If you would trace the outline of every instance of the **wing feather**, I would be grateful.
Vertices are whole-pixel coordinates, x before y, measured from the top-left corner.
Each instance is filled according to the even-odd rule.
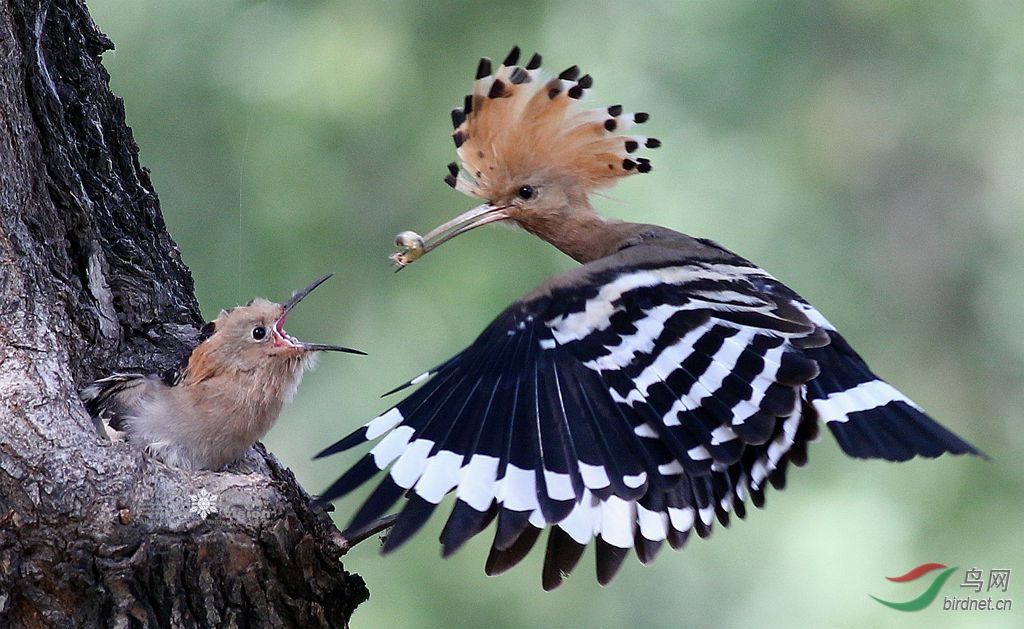
[[[723,526],[746,514],[746,501],[761,508],[767,486],[784,487],[788,466],[806,463],[806,445],[816,436],[819,414],[849,455],[902,460],[916,455],[977,451],[926,416],[917,406],[875,376],[823,317],[775,279],[741,259],[725,257],[717,261],[682,261],[649,265],[592,263],[561,277],[509,307],[470,346],[439,367],[409,381],[420,386],[397,405],[321,453],[328,454],[379,438],[377,445],[324,493],[323,501],[339,497],[384,470],[384,478],[353,519],[350,529],[367,528],[406,493],[408,499],[384,548],[392,551],[418,532],[447,493],[457,497],[439,538],[446,557],[497,520],[486,572],[500,573],[519,563],[549,526],[542,580],[545,589],[556,587],[578,562],[585,546],[595,541],[598,581],[608,583],[632,548],[643,563],[651,562],[664,543],[681,549],[692,533],[707,538],[716,520]]]

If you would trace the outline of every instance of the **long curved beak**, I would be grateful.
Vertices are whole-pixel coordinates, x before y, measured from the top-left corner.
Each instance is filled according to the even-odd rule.
[[[283,310],[282,318],[286,316],[294,306],[306,297],[314,290],[333,276],[335,274],[331,273],[317,279],[299,291],[295,292],[289,300],[283,304],[284,312]]]
[[[290,299],[283,306],[283,311],[280,317],[274,322],[273,335],[275,344],[288,346],[307,351],[335,351],[363,355],[367,354],[362,351],[341,346],[300,341],[286,332],[283,328],[286,319],[291,310],[314,290],[333,276],[333,272],[319,278],[304,288],[294,293]]]
[[[512,206],[508,205],[495,205],[488,203],[483,204],[464,213],[430,231],[427,235],[422,237],[414,232],[403,232],[396,237],[396,246],[402,247],[402,251],[392,254],[390,258],[400,270],[434,249],[459,235],[486,224],[511,218],[507,212]]]
[[[326,344],[299,342],[299,346],[303,349],[309,351],[334,351],[367,356],[366,352],[360,350],[339,346]]]

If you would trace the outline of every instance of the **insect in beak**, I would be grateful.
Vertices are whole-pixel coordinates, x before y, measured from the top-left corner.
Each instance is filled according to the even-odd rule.
[[[470,210],[434,229],[425,236],[421,236],[415,232],[406,231],[397,235],[395,241],[396,246],[401,247],[402,251],[393,254],[389,257],[397,267],[396,272],[415,261],[427,253],[459,235],[486,224],[508,219],[507,210],[513,206],[507,205],[499,206],[487,203]]]

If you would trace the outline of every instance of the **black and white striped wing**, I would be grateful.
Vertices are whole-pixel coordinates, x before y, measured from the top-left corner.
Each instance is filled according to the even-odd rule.
[[[128,373],[126,374],[116,374],[94,381],[80,391],[79,396],[90,415],[99,434],[109,440],[123,440],[128,429],[127,425],[134,417],[134,404],[151,380],[143,374]]]
[[[354,536],[371,526],[404,495],[407,500],[383,550],[393,550],[417,532],[446,494],[455,491],[457,500],[440,537],[446,557],[496,519],[496,530],[486,572],[500,573],[524,558],[544,528],[550,527],[543,579],[545,588],[556,587],[577,562],[586,544],[595,540],[599,581],[609,582],[631,547],[647,563],[666,540],[678,549],[692,531],[706,537],[715,518],[727,524],[730,512],[743,517],[746,499],[761,507],[766,484],[783,485],[786,464],[806,461],[805,443],[817,435],[817,416],[804,391],[819,373],[818,362],[806,353],[823,350],[832,338],[820,315],[760,269],[742,261],[619,268],[586,276],[587,281],[545,292],[507,308],[465,351],[408,384],[424,384],[399,404],[317,455],[326,456],[378,438],[380,442],[322,495],[323,502],[343,496],[385,469],[387,474],[353,518],[347,533]]]

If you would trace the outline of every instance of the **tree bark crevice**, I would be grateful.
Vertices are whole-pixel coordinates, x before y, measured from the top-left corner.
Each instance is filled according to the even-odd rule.
[[[193,473],[163,465],[130,444],[101,442],[76,395],[82,383],[113,371],[138,369],[155,372],[175,366],[194,344],[202,323],[190,275],[164,225],[157,198],[125,118],[123,102],[111,93],[100,56],[113,45],[96,27],[81,0],[10,0],[0,4],[0,392],[0,626],[172,626],[179,627],[347,626],[351,613],[368,595],[361,578],[344,571],[336,530],[326,513],[311,510],[308,496],[274,457],[258,446],[227,473]]]

